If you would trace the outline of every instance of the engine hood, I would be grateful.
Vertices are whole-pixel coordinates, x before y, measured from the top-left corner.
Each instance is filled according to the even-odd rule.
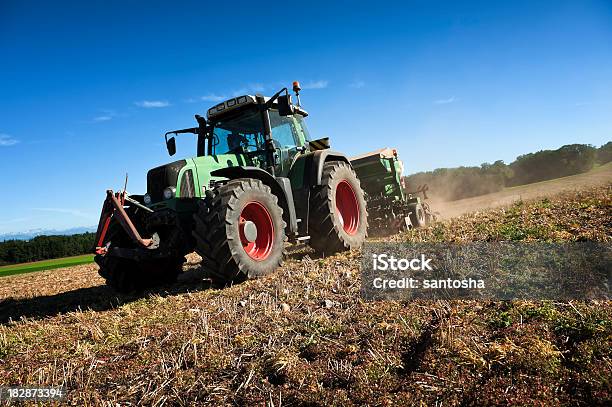
[[[178,179],[178,176],[182,168],[187,165],[187,160],[180,160],[154,168],[148,171],[147,178],[147,193],[151,196],[152,202],[160,202],[163,198],[163,190],[169,186],[176,187]]]

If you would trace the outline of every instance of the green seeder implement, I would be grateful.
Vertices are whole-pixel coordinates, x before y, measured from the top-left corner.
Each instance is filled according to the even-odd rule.
[[[398,157],[396,149],[385,148],[351,158],[351,163],[361,182],[361,186],[364,190],[368,207],[370,230],[378,234],[388,234],[411,228],[423,227],[436,220],[436,216],[424,200],[427,199],[427,186],[421,186],[411,193],[405,190],[402,179],[403,163]]]

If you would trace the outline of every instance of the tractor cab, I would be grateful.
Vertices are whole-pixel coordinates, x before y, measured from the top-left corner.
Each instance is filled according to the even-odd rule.
[[[273,103],[268,110],[262,114],[254,96],[246,95],[225,101],[208,110],[208,115],[209,132],[207,140],[207,155],[215,156],[227,154],[231,154],[243,156],[246,164],[266,169],[272,165],[276,176],[287,176],[292,160],[297,154],[305,151],[310,140],[309,135],[304,119],[308,113],[295,105],[295,113],[288,115],[281,115],[277,103]],[[267,145],[265,133],[266,121],[268,119],[271,133],[270,143]],[[274,152],[271,156],[267,153],[269,144]]]
[[[259,167],[278,176],[287,176],[292,162],[295,156],[308,150],[309,136],[304,119],[309,114],[301,106],[293,104],[286,87],[270,98],[259,95],[243,95],[229,99],[210,108],[207,112],[207,118],[197,115],[198,127],[168,132],[165,136],[169,155],[175,155],[176,145],[174,136],[168,138],[168,134],[193,133],[198,135],[197,157],[212,156],[222,160],[228,155],[235,157],[240,165]],[[299,100],[299,83],[295,82],[293,88]]]

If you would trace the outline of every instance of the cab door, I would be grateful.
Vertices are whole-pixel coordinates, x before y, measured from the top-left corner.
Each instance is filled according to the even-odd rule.
[[[301,120],[293,116],[280,116],[276,111],[270,111],[270,117],[273,141],[275,146],[278,159],[275,168],[275,175],[280,176],[287,177],[292,164],[296,155],[302,152],[304,147],[307,142],[307,134],[303,129]]]

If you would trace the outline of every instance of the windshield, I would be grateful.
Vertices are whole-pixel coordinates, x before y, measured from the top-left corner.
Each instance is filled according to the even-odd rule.
[[[242,110],[239,114],[220,120],[214,124],[212,154],[240,154],[251,153],[264,150],[265,146],[264,142],[263,127],[261,116],[257,108]],[[280,116],[276,110],[269,110],[272,134],[276,147],[283,149],[293,149],[304,146],[309,140],[309,135],[303,119],[300,115]]]
[[[264,149],[263,125],[259,111],[255,108],[241,111],[239,115],[235,116],[231,116],[226,119],[216,122],[213,131],[212,155],[225,154],[241,154]]]

